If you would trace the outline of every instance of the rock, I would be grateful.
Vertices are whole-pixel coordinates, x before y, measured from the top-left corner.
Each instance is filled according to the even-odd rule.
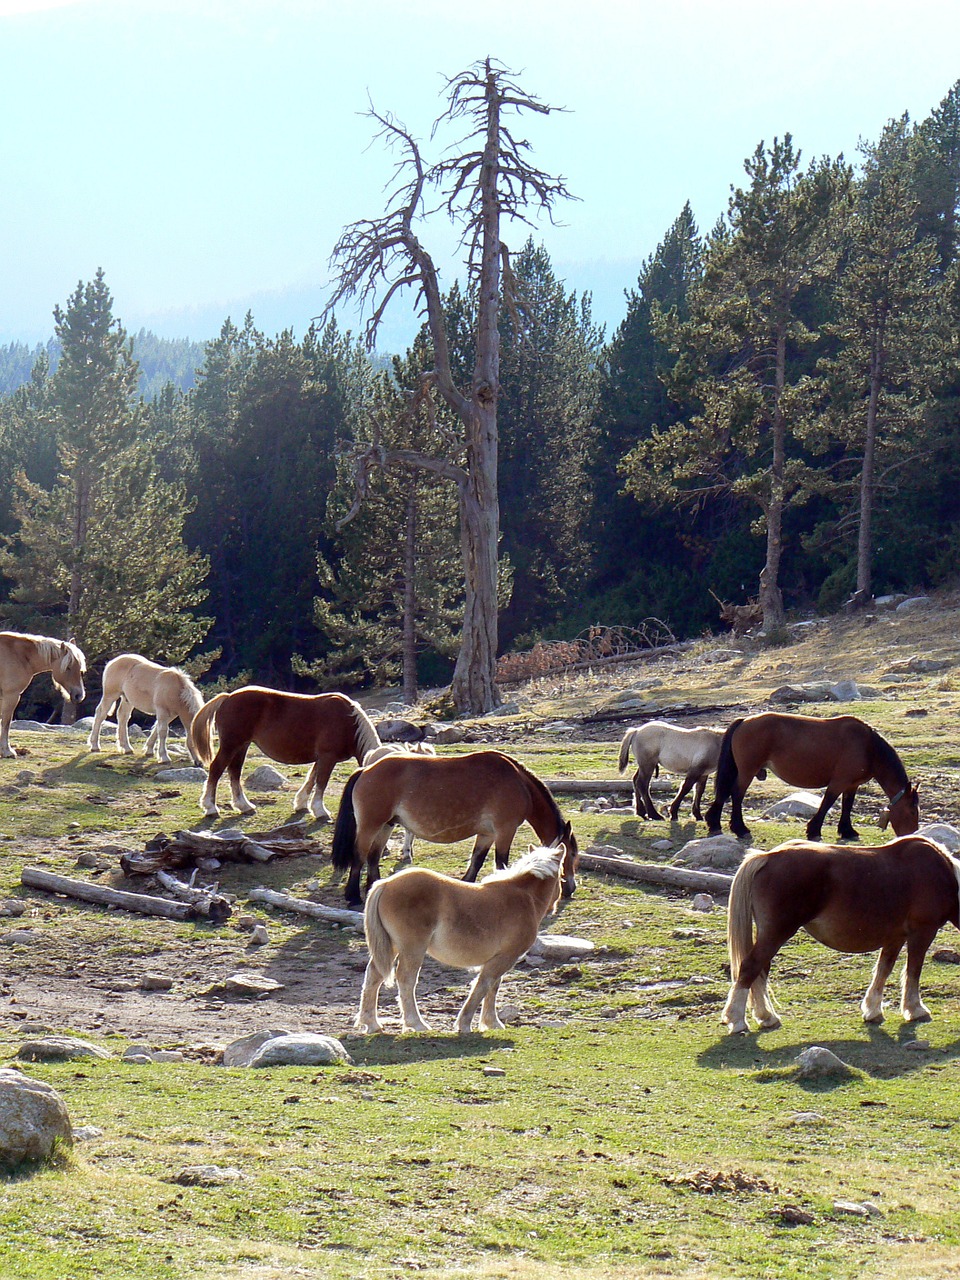
[[[725,871],[737,868],[742,860],[745,852],[744,847],[738,839],[730,835],[719,835],[696,838],[686,843],[677,853],[673,863],[695,869],[711,869]]]
[[[516,1023],[519,1019],[521,1015],[520,1009],[516,1005],[508,1004],[499,1007],[498,1011],[501,1019],[506,1025],[511,1025]]]
[[[482,1074],[483,1072],[484,1077],[493,1078],[504,1078],[507,1074],[505,1069],[492,1066],[484,1066]]]
[[[257,927],[260,922],[254,915],[245,914],[238,917],[235,922],[235,927],[241,931],[251,932]],[[310,888],[319,887],[319,882],[314,882],[306,887]]]
[[[289,784],[284,775],[270,765],[262,764],[252,771],[245,780],[245,786],[255,791],[265,791],[282,790],[288,788]]]
[[[813,1046],[801,1052],[797,1059],[797,1077],[804,1079],[814,1079],[833,1076],[846,1077],[855,1075],[856,1071],[829,1050],[818,1046]]]
[[[777,704],[826,702],[832,700],[832,685],[826,682],[814,682],[797,685],[783,685],[774,690],[769,696],[768,701]]]
[[[767,818],[797,817],[807,819],[813,817],[819,810],[822,800],[822,796],[809,792],[795,792],[789,796],[775,802],[765,810],[763,816]]]
[[[246,1035],[227,1044],[223,1050],[222,1065],[226,1067],[248,1067],[253,1056],[269,1039],[295,1034],[288,1029],[272,1029]]]
[[[494,708],[479,718],[483,719],[505,717],[520,714],[520,705],[515,702],[506,702]]]
[[[0,936],[0,944],[12,945],[23,944],[31,944],[39,942],[42,936],[38,930],[28,928],[11,930],[1,935]]]
[[[162,1064],[181,1063],[185,1061],[184,1053],[179,1050],[169,1050],[160,1049],[153,1050],[150,1056],[153,1062]]]
[[[814,1125],[824,1123],[825,1119],[824,1114],[814,1111],[795,1112],[790,1118],[790,1124],[800,1126]]]
[[[179,1185],[213,1187],[226,1185],[240,1180],[243,1176],[240,1170],[234,1167],[223,1167],[215,1165],[199,1165],[185,1167],[171,1180]]]
[[[230,976],[219,986],[211,989],[211,993],[222,993],[255,998],[270,995],[284,988],[283,984],[262,974],[250,973],[239,973]]]
[[[73,1138],[75,1142],[84,1141],[90,1141],[104,1136],[104,1131],[99,1127],[91,1125],[73,1127]]]
[[[206,781],[208,771],[199,767],[185,767],[159,770],[154,776],[154,780],[160,782],[195,783],[202,783]]]
[[[12,781],[15,785],[26,786],[34,782],[38,776],[32,770],[20,770],[14,777]]]
[[[920,611],[930,608],[933,604],[932,599],[928,596],[909,597],[896,606],[896,613],[908,613]]]
[[[869,1212],[865,1205],[861,1203],[844,1200],[838,1200],[833,1202],[833,1211],[839,1213],[850,1216],[855,1216],[863,1218],[870,1216]]]
[[[941,963],[960,964],[960,952],[950,948],[940,948],[932,953],[931,959]]]
[[[423,741],[426,736],[426,731],[424,727],[405,719],[389,719],[380,721],[376,725],[377,732],[382,743],[414,743]]]
[[[960,852],[960,830],[951,824],[943,823],[929,823],[921,827],[916,834],[934,841],[941,845],[949,852],[954,854]]]
[[[109,1052],[91,1043],[70,1036],[48,1036],[40,1039],[23,1041],[16,1056],[27,1061],[43,1062],[69,1061],[88,1058],[108,1060],[114,1056]]]
[[[830,691],[830,695],[835,701],[844,703],[860,700],[863,695],[857,684],[854,680],[847,679],[839,682],[832,686]]]
[[[269,943],[269,934],[265,925],[261,924],[257,924],[252,931],[250,941],[248,945],[251,947],[259,947]]]
[[[433,740],[440,745],[461,743],[467,740],[467,730],[459,725],[454,724],[441,727],[437,729]]]
[[[562,962],[588,955],[595,950],[594,944],[588,940],[570,936],[555,934],[540,934],[527,952],[528,956],[541,957],[546,960]]]
[[[697,911],[706,913],[712,911],[715,905],[713,897],[708,893],[698,893],[693,899],[691,903],[691,909]]]
[[[0,917],[19,917],[25,914],[27,910],[27,904],[18,900],[8,900],[0,904]]]
[[[282,1036],[269,1038],[253,1055],[249,1064],[253,1068],[292,1065],[318,1066],[343,1063],[351,1064],[352,1060],[340,1041],[332,1037],[311,1033],[292,1033]]]
[[[905,1050],[915,1052],[925,1052],[929,1051],[931,1046],[929,1041],[921,1039],[907,1041],[904,1045]]]
[[[913,654],[910,658],[892,663],[887,669],[884,675],[901,674],[923,674],[940,672],[950,667],[954,664],[947,660],[941,660],[922,658]]]
[[[665,851],[670,850],[673,846],[673,840],[665,839],[655,841],[651,844],[651,848],[660,851]]]
[[[158,991],[163,992],[170,991],[174,984],[173,978],[168,975],[153,972],[149,972],[142,977],[139,985],[141,990],[148,991]]]
[[[51,1086],[12,1069],[0,1069],[0,1163],[9,1168],[25,1161],[47,1160],[62,1146],[72,1146],[73,1137],[71,1122],[63,1099]]]

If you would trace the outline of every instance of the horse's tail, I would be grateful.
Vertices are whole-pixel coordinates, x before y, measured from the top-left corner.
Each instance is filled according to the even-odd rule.
[[[634,736],[637,731],[634,727],[627,730],[622,739],[620,745],[618,768],[620,773],[624,772],[628,765]]]
[[[219,706],[229,695],[222,692],[202,706],[191,721],[187,738],[188,748],[193,757],[205,767],[209,766],[214,756],[212,741],[212,720]]]
[[[725,803],[731,794],[738,774],[738,770],[733,753],[733,734],[743,722],[743,717],[732,722],[723,736],[717,767],[715,790],[715,802]]]
[[[179,687],[178,701],[184,725],[188,725],[204,706],[203,697],[198,688],[186,674],[181,672],[182,678]]]
[[[395,963],[398,952],[381,918],[379,899],[383,891],[389,882],[381,879],[368,892],[364,913],[364,928],[367,946],[371,962],[383,977],[384,986],[393,986],[395,979]]]
[[[342,794],[333,835],[332,850],[332,864],[336,870],[345,871],[351,868],[355,854],[357,831],[357,822],[352,800],[353,791],[363,771],[358,769],[347,781]]]
[[[762,867],[768,855],[762,852],[747,855],[738,870],[731,885],[728,908],[728,948],[732,981],[736,983],[743,960],[753,945],[753,884],[756,874]]]
[[[360,705],[351,699],[347,699],[350,706],[355,728],[355,739],[354,754],[358,763],[362,763],[363,757],[370,751],[380,746],[381,742],[377,729]]]

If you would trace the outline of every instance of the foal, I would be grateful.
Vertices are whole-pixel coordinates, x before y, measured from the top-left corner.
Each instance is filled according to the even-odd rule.
[[[145,755],[153,750],[159,763],[170,764],[167,748],[168,726],[179,718],[187,734],[194,718],[203,705],[203,697],[189,676],[179,668],[162,666],[136,654],[120,654],[107,663],[103,672],[101,700],[96,710],[88,742],[90,750],[95,752],[100,750],[100,734],[104,719],[116,706],[117,712],[116,738],[118,751],[130,755],[133,751],[129,741],[128,726],[132,711],[137,710],[156,717],[154,726],[145,744]]]

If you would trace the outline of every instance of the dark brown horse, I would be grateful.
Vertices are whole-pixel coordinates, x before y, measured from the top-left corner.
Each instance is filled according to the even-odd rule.
[[[545,784],[513,758],[496,751],[481,751],[455,757],[390,756],[352,775],[344,789],[333,837],[332,860],[336,869],[350,872],[344,889],[348,904],[359,905],[362,866],[367,865],[367,889],[379,878],[379,861],[394,824],[401,823],[412,835],[434,843],[450,843],[476,836],[475,846],[464,879],[474,882],[490,847],[494,846],[497,869],[506,868],[510,847],[519,825],[527,821],[543,845],[564,844],[563,896],[573,894],[578,853],[575,837]]]
[[[216,789],[223,772],[229,772],[234,805],[242,814],[256,811],[242,789],[241,770],[251,742],[273,760],[287,764],[313,764],[306,780],[294,797],[295,810],[307,809],[310,792],[315,792],[309,809],[319,821],[331,819],[322,797],[335,764],[354,756],[359,763],[367,752],[380,745],[374,725],[356,702],[336,692],[310,696],[281,692],[257,686],[248,686],[213,698],[193,717],[187,743],[195,758],[210,771],[199,805],[209,816],[217,816]],[[219,737],[219,748],[214,756],[211,738],[214,724]]]
[[[841,839],[858,839],[850,819],[857,788],[874,778],[890,801],[881,816],[881,830],[890,822],[898,836],[915,832],[919,824],[918,796],[897,753],[881,735],[855,716],[841,716],[823,719],[782,713],[764,713],[734,721],[724,735],[717,772],[714,799],[705,816],[710,834],[720,834],[723,807],[728,797],[731,802],[730,829],[738,838],[750,835],[742,814],[743,796],[753,780],[767,767],[789,785],[810,788],[826,787],[821,806],[805,828],[810,841],[819,840],[825,816],[838,797],[842,797],[838,834]]]
[[[920,998],[919,980],[926,953],[941,926],[949,922],[960,928],[960,864],[935,842],[920,836],[908,836],[874,848],[855,848],[791,841],[767,853],[751,853],[744,859],[732,883],[728,913],[728,941],[733,984],[721,1019],[733,1034],[745,1032],[748,997],[761,1028],[776,1028],[781,1022],[769,1003],[767,985],[771,961],[783,945],[803,927],[814,939],[840,952],[859,953],[880,950],[872,978],[861,1005],[864,1022],[883,1022],[881,1002],[884,985],[904,945],[908,954],[902,982],[901,1012],[907,1021],[926,1021],[931,1016]]]

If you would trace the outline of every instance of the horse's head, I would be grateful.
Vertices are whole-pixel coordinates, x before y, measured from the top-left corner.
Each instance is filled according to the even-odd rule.
[[[575,875],[579,862],[579,849],[569,820],[564,826],[559,842],[564,847],[564,857],[561,870],[562,890],[562,897],[567,898],[572,896],[576,889],[576,880]]]
[[[85,694],[83,675],[86,669],[85,655],[73,641],[60,641],[61,656],[54,662],[51,673],[54,684],[60,691],[65,700],[80,704],[84,700]]]
[[[899,792],[881,812],[879,819],[880,830],[884,830],[889,822],[897,836],[910,835],[917,831],[919,826],[919,805],[917,788],[907,785]]]

